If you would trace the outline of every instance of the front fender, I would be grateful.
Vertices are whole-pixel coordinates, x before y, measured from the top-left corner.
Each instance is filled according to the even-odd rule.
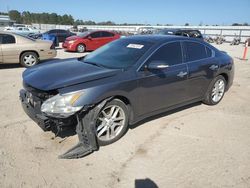
[[[106,84],[89,87],[87,87],[86,83],[81,84],[64,88],[60,89],[58,93],[66,93],[74,91],[83,90],[84,94],[80,97],[74,105],[77,106],[91,106],[99,103],[105,99],[112,97],[118,96],[126,98],[130,103],[131,106],[137,106],[134,104],[136,104],[138,100],[137,83],[136,81],[126,81],[121,83],[119,82]]]

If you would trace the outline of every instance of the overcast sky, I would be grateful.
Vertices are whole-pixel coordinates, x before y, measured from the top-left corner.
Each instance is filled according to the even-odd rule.
[[[92,20],[98,22],[110,20],[119,23],[126,23],[169,24],[174,24],[181,25],[188,23],[195,25],[202,23],[203,25],[207,24],[212,25],[212,24],[229,25],[236,22],[241,23],[245,22],[250,23],[250,0],[187,0],[189,1],[181,0],[105,0],[88,0],[90,1],[82,0],[0,0],[0,12],[15,9],[19,11],[42,12],[47,12],[51,13],[54,12],[58,14],[71,14],[75,19]]]

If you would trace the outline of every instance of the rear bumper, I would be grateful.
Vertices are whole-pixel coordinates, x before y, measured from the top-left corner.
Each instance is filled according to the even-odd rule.
[[[40,58],[40,60],[44,60],[51,59],[55,57],[56,57],[57,53],[57,51],[53,49],[52,50],[44,51],[44,52],[39,54]]]
[[[62,131],[65,129],[73,128],[77,125],[77,121],[75,116],[72,116],[68,118],[63,119],[47,117],[40,111],[42,103],[38,98],[34,96],[30,97],[30,93],[23,89],[21,90],[20,91],[20,100],[24,111],[33,121],[37,123],[40,128],[44,131],[56,130],[57,132]]]

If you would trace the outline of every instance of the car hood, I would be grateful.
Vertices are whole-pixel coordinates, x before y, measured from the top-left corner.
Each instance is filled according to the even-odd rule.
[[[70,41],[71,40],[76,40],[82,38],[78,36],[69,36],[71,37],[67,37],[66,40]]]
[[[58,89],[65,87],[96,80],[100,79],[114,76],[122,71],[120,70],[112,69],[108,69],[100,67],[93,65],[87,64],[74,58],[74,59],[61,60],[53,61],[43,64],[27,69],[23,73],[23,77],[24,83],[30,86],[40,90],[47,91]]]

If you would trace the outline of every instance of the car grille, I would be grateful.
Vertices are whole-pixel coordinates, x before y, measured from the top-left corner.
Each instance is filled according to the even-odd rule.
[[[43,102],[49,98],[50,98],[56,95],[57,94],[59,93],[56,91],[48,91],[50,92],[40,90],[33,87],[25,83],[23,83],[23,86],[25,90],[29,93],[31,93],[28,95],[33,96],[35,96],[37,98],[42,102]]]

